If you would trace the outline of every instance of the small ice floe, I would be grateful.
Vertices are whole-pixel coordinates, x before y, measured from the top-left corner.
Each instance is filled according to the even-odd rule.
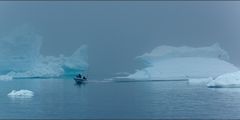
[[[8,81],[13,79],[13,77],[8,75],[0,75],[0,81]]]
[[[131,74],[127,72],[126,72],[119,72],[114,74],[119,75],[123,75],[126,76]]]
[[[105,81],[113,81],[115,79],[113,78],[104,78]]]
[[[21,90],[18,91],[14,90],[13,90],[9,93],[8,94],[9,97],[20,98],[30,98],[34,96],[34,92],[33,92],[29,90],[23,90],[25,89]]]
[[[224,74],[220,76],[215,79],[210,81],[207,85],[208,87],[221,88],[229,88],[240,87],[240,71],[236,72]]]
[[[209,82],[213,80],[213,78],[211,77],[207,77],[209,78],[192,78],[188,79],[188,83],[192,85],[197,85],[202,84],[200,85],[204,84],[205,85]]]

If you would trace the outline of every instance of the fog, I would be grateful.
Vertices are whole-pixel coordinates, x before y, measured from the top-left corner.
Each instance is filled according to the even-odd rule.
[[[57,55],[62,54],[69,55],[81,45],[86,43],[89,47],[89,70],[90,76],[97,78],[101,77],[104,78],[112,76],[118,72],[132,72],[136,69],[142,67],[135,57],[150,51],[157,46],[164,45],[180,46],[184,45],[198,47],[211,45],[218,42],[224,50],[228,51],[230,58],[230,62],[238,66],[240,63],[239,47],[240,43],[240,2],[236,1],[229,2],[223,1],[218,1],[206,2],[208,1],[180,2],[175,1],[167,2],[139,2],[80,2],[82,1],[74,2],[49,2],[45,1],[39,2],[24,2],[10,1],[12,2],[0,1],[0,35],[2,36],[20,25],[27,24],[34,27],[36,32],[43,36],[43,44],[40,52],[45,55]]]

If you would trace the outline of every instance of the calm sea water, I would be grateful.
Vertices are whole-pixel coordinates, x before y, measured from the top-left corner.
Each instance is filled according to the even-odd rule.
[[[216,89],[207,87],[203,85],[191,85],[186,81],[181,81],[159,82],[155,81],[147,82],[109,82],[105,81],[101,82],[92,80],[85,84],[80,86],[76,85],[73,80],[45,79],[18,79],[20,80],[4,81],[0,81],[0,118],[240,118],[240,89],[236,88],[220,88]],[[17,90],[22,89],[27,89],[32,91],[36,94],[31,98],[11,98],[6,95],[13,89]]]

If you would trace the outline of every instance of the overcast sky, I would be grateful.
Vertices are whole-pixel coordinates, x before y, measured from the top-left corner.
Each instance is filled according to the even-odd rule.
[[[81,45],[86,43],[89,47],[89,58],[90,70],[93,76],[108,76],[118,72],[132,72],[139,67],[134,58],[137,56],[149,51],[160,45],[167,45],[180,46],[185,45],[198,47],[203,46],[207,46],[217,42],[229,53],[231,59],[230,61],[236,65],[240,65],[240,57],[239,53],[240,49],[240,2],[208,2],[204,1],[200,2],[178,2],[174,1],[170,2],[15,2],[0,1],[0,35],[8,32],[18,26],[25,24],[33,26],[38,33],[44,37],[41,53],[45,55],[57,55],[62,54],[69,55],[77,49]]]

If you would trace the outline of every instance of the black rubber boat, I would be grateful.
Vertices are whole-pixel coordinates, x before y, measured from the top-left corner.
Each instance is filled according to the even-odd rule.
[[[84,82],[85,81],[87,81],[86,77],[85,79],[77,77],[74,77],[75,82],[78,84],[80,84]]]

